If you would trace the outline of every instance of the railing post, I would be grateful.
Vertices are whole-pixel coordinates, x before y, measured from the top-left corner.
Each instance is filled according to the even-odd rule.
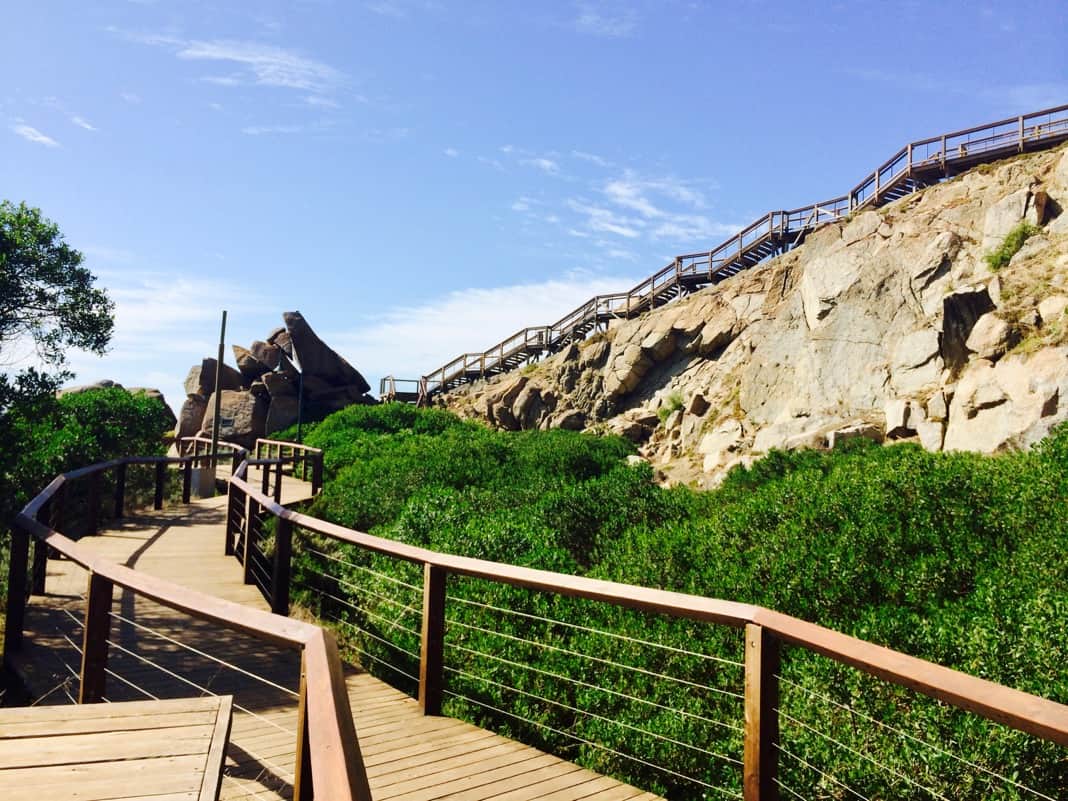
[[[233,555],[234,551],[234,540],[235,526],[234,521],[236,505],[236,499],[233,484],[228,484],[227,491],[227,511],[225,527],[224,555],[229,556]]]
[[[274,557],[273,564],[271,594],[271,611],[276,614],[287,616],[289,612],[290,578],[292,546],[292,522],[279,517],[276,524]]]
[[[108,656],[108,642],[111,620],[111,611],[113,596],[113,585],[111,581],[91,572],[89,578],[83,636],[83,648],[80,678],[79,704],[102,702],[106,687],[106,672]]]
[[[33,545],[33,558],[31,582],[31,594],[42,595],[46,592],[47,559],[49,546],[35,537]],[[50,518],[49,504],[45,503],[38,511],[37,520],[44,525],[48,526]]]
[[[166,475],[166,462],[160,461],[155,464],[155,480],[154,509],[159,510],[163,508],[164,492],[164,487]]]
[[[320,452],[313,457],[312,472],[312,495],[318,494],[323,485],[323,454]]]
[[[192,461],[187,459],[182,463],[182,504],[189,504],[191,500],[192,471],[193,467]]]
[[[275,486],[274,487],[273,497],[276,503],[281,503],[283,468],[281,453],[279,455],[279,460],[276,466]]]
[[[3,655],[5,666],[22,644],[27,598],[26,588],[27,580],[27,562],[29,554],[29,534],[17,524],[12,528],[9,558],[6,616]]]
[[[778,715],[778,674],[780,666],[780,648],[778,640],[762,626],[750,623],[745,628],[744,750],[743,783],[744,801],[778,801],[777,771],[779,734]]]
[[[242,561],[243,569],[243,583],[248,584],[253,583],[252,562],[251,556],[254,531],[259,522],[259,503],[249,495],[247,500],[246,527],[243,545]]]
[[[87,528],[87,535],[94,536],[99,532],[100,479],[100,472],[94,471],[88,477],[89,486],[88,487],[86,516]]]
[[[57,531],[62,531],[64,521],[64,517],[66,494],[66,484],[64,483],[59,488],[53,496],[50,502],[50,528]]]
[[[424,715],[440,715],[444,680],[444,639],[446,584],[447,573],[444,568],[426,563],[424,567],[424,582],[419,689],[419,703]]]
[[[298,700],[298,718],[297,722],[296,761],[294,772],[293,789],[293,801],[312,801],[314,794],[312,778],[311,752],[310,748],[307,703],[307,696],[306,655],[302,650],[301,661],[301,670]]]
[[[231,456],[231,475],[235,475],[240,464],[240,451],[234,450]]]
[[[1025,129],[1024,124],[1024,118],[1021,114],[1018,119],[1018,150],[1021,154],[1024,150],[1024,133]]]
[[[270,493],[270,478],[271,464],[260,464],[261,474],[261,493],[266,496]]]
[[[127,473],[127,464],[124,462],[118,465],[115,470],[114,504],[113,506],[114,518],[119,519],[124,517],[125,492]]]

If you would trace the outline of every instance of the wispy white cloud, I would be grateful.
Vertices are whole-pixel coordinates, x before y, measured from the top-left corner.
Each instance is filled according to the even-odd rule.
[[[570,155],[574,158],[591,163],[602,168],[607,168],[613,166],[610,161],[596,154],[576,150],[572,150]]]
[[[229,75],[214,75],[204,76],[199,79],[203,82],[219,86],[230,87],[235,87],[243,84],[242,76],[235,74]]]
[[[606,38],[624,38],[632,36],[637,29],[639,19],[637,11],[633,8],[616,2],[578,2],[577,7],[577,14],[571,23],[571,28],[580,33]]]
[[[505,167],[501,161],[497,159],[485,156],[478,156],[476,161],[491,167],[496,170],[501,172],[505,171]]]
[[[324,339],[353,362],[367,376],[377,378],[391,373],[402,378],[416,378],[463,353],[483,350],[528,325],[550,324],[594,295],[620,291],[636,283],[635,277],[628,275],[592,275],[578,273],[539,283],[491,288],[471,288],[458,290],[420,305],[392,308],[379,317],[348,331],[324,332]]]
[[[543,157],[536,157],[538,158],[524,159],[519,162],[525,166],[529,166],[551,175],[558,175],[561,171],[558,163],[552,159]]]
[[[585,226],[589,231],[614,234],[630,239],[638,239],[646,223],[640,219],[622,216],[607,208],[596,206],[582,200],[572,198],[567,201],[567,207],[574,212],[585,216]]]
[[[82,116],[76,114],[71,117],[71,122],[75,125],[88,131],[95,131],[99,130]]]
[[[444,155],[450,158],[456,158],[461,154],[456,148],[450,147],[446,147],[443,151]]]
[[[119,96],[122,100],[130,104],[135,105],[141,103],[141,97],[135,93],[127,91],[122,91]]]
[[[366,9],[377,15],[397,19],[402,19],[407,17],[407,10],[399,3],[392,0],[378,0],[375,2],[368,2],[364,4]]]
[[[321,108],[338,109],[342,106],[337,101],[331,98],[318,95],[309,95],[304,98],[304,103],[309,106]]]
[[[256,136],[280,134],[295,134],[304,132],[309,130],[309,126],[298,124],[277,124],[275,125],[269,125],[247,126],[241,129],[241,133],[251,136]]]
[[[56,148],[60,147],[59,142],[35,128],[25,124],[18,124],[11,126],[11,130],[17,135],[30,142],[52,148]]]
[[[336,87],[342,80],[343,76],[338,70],[322,62],[280,47],[247,41],[221,39],[206,41],[189,41],[179,48],[177,54],[180,59],[229,62],[242,66],[254,83],[266,86],[288,88],[316,92],[326,92]]]

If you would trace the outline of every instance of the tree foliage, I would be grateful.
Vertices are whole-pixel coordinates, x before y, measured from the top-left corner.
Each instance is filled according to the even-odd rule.
[[[94,286],[95,278],[82,264],[83,255],[67,244],[55,223],[44,217],[39,209],[3,200],[0,204],[0,355],[8,365],[18,356],[12,350],[32,346],[43,369],[28,368],[13,378],[5,374],[0,377],[0,412],[18,399],[39,396],[51,390],[71,375],[66,369],[68,349],[77,348],[100,354],[105,351],[113,329],[113,305],[103,290]]]

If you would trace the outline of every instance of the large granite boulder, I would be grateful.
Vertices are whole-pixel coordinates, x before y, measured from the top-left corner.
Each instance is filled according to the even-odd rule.
[[[194,436],[199,433],[202,427],[207,406],[207,400],[199,395],[188,395],[180,409],[175,430],[175,437],[179,439]]]
[[[256,439],[264,435],[268,409],[268,404],[265,398],[245,391],[223,390],[220,395],[220,430],[219,435],[222,440],[235,443],[250,449],[254,446]],[[200,433],[204,436],[211,436],[214,422],[214,411],[215,397],[208,397],[206,411],[204,416]]]
[[[334,386],[350,386],[357,387],[360,394],[366,393],[370,390],[370,386],[361,374],[317,336],[300,312],[284,312],[283,317],[292,347],[293,355],[299,363],[305,377],[312,376],[323,379]]]
[[[238,369],[241,374],[245,386],[249,386],[253,383],[259,381],[263,375],[272,369],[255,357],[251,351],[238,345],[233,345],[232,348]]]
[[[184,382],[184,387],[187,395],[199,395],[207,399],[215,390],[216,358],[203,358],[202,363],[191,368]],[[240,390],[244,385],[241,373],[224,363],[220,373],[220,387],[224,390]]]

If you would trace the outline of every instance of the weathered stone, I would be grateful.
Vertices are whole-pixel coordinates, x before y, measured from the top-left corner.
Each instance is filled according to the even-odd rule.
[[[1038,307],[1038,312],[1043,324],[1057,321],[1064,316],[1065,310],[1068,309],[1068,297],[1061,295],[1053,295],[1043,300]]]
[[[112,380],[108,379],[102,379],[92,383],[62,388],[56,392],[56,397],[62,397],[66,395],[80,394],[86,392],[97,390],[113,388],[120,389],[124,389],[123,385]]]
[[[242,376],[245,386],[249,386],[254,382],[259,381],[263,374],[269,372],[272,368],[257,359],[251,351],[235,344],[232,348],[238,369]]]
[[[991,312],[984,315],[977,320],[966,341],[966,347],[979,358],[995,361],[1011,348],[1018,339],[1016,332],[1009,324]]]
[[[254,446],[256,439],[264,436],[268,405],[265,398],[255,396],[248,392],[231,390],[223,390],[221,394],[220,415],[220,438],[250,448]],[[210,436],[213,428],[215,399],[212,395],[207,401],[207,406],[201,428],[201,435]]]
[[[642,349],[654,360],[662,360],[671,354],[675,348],[675,335],[671,329],[654,331],[644,338],[641,344]]]
[[[698,417],[702,416],[711,407],[708,401],[703,394],[694,394],[691,398],[687,408],[688,414]]]
[[[948,405],[946,396],[943,392],[939,391],[933,394],[928,400],[926,407],[926,416],[929,421],[942,422],[946,420],[948,415]]]
[[[298,383],[290,376],[284,373],[272,372],[264,374],[261,378],[268,392],[272,398],[287,396],[297,397],[298,391]]]
[[[252,342],[249,349],[253,357],[263,364],[267,366],[268,370],[273,370],[278,366],[281,350],[275,345],[257,340]]]
[[[184,387],[187,395],[200,395],[205,398],[211,395],[215,390],[216,359],[208,357],[202,360],[201,364],[191,368],[184,383]],[[240,390],[243,386],[242,374],[225,363],[221,366],[220,377],[220,387],[224,390]]]
[[[582,411],[577,409],[570,409],[560,413],[553,418],[553,427],[559,428],[565,430],[580,431],[585,427],[586,417]]]
[[[512,412],[521,429],[532,429],[537,427],[544,405],[539,388],[528,383],[516,397],[512,407]]]
[[[579,364],[580,368],[585,369],[598,368],[603,366],[604,362],[610,351],[610,343],[602,339],[583,346],[582,346],[579,359]]]
[[[881,443],[885,437],[885,433],[882,427],[874,423],[862,422],[832,431],[827,434],[827,447],[833,449],[846,441],[862,438]]]
[[[895,399],[888,402],[884,407],[886,436],[891,439],[910,436],[915,430],[909,425],[911,408],[908,400],[900,399]]]
[[[189,395],[185,400],[179,412],[174,433],[176,439],[194,436],[201,431],[207,406],[206,399],[198,395]]]
[[[939,350],[939,333],[932,328],[924,328],[904,336],[894,348],[890,367],[892,386],[899,394],[912,394],[924,387],[937,382],[943,369],[943,362]]]
[[[298,397],[290,395],[271,396],[264,424],[266,435],[285,429],[297,422],[300,407]]]
[[[940,421],[923,421],[916,424],[916,432],[921,444],[924,449],[934,452],[942,450],[945,432],[945,423]]]
[[[292,342],[293,353],[305,376],[315,376],[327,381],[336,386],[353,386],[362,387],[362,393],[370,391],[370,386],[358,371],[319,338],[300,312],[283,312],[283,319]],[[285,349],[280,340],[276,339],[274,343]]]
[[[992,251],[999,247],[1007,234],[1025,218],[1031,193],[1030,188],[1021,188],[1009,194],[991,206],[986,212],[982,232],[982,247],[984,252]]]
[[[971,287],[961,289],[943,299],[942,356],[946,366],[953,373],[959,371],[968,361],[972,353],[966,343],[977,320],[995,308],[985,287]]]

